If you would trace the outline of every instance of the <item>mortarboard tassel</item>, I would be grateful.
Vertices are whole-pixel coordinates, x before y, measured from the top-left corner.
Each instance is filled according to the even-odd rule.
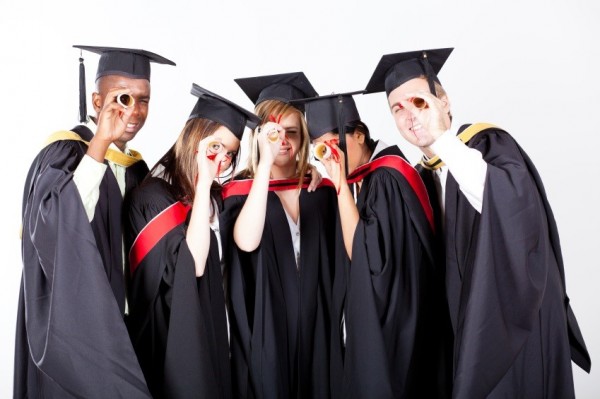
[[[435,88],[434,79],[435,73],[431,65],[428,60],[427,53],[423,51],[423,58],[420,60],[422,64],[424,70],[425,70],[429,86],[430,91],[433,95],[437,96],[437,94]]]
[[[87,114],[86,95],[85,72],[84,60],[81,54],[78,62],[80,62],[79,67],[79,122],[83,123],[87,122],[88,115]]]
[[[339,147],[344,154],[345,172],[346,177],[348,174],[348,156],[346,143],[344,118],[343,117],[343,96],[339,95],[338,98],[338,110],[337,114],[338,118]],[[352,187],[350,187],[350,188],[352,192]]]

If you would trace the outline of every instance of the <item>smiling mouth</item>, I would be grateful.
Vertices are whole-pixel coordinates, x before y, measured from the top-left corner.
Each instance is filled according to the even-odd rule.
[[[419,123],[415,123],[417,124],[413,124],[409,129],[409,130],[413,131],[422,129],[422,125]]]

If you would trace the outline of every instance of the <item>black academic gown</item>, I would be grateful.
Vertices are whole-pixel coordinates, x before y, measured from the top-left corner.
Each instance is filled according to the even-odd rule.
[[[244,398],[329,398],[329,327],[335,224],[337,211],[335,190],[330,187],[322,187],[311,193],[302,188],[300,195],[300,262],[296,264],[289,224],[279,197],[273,191],[268,194],[266,219],[260,245],[255,251],[249,253],[239,250],[233,242],[232,232],[235,221],[247,196],[233,196],[225,199],[224,226],[228,226],[230,281],[232,338],[231,339],[235,397]]]
[[[123,200],[113,172],[108,167],[100,186],[100,195],[93,220],[89,222],[76,187],[72,180],[73,173],[87,150],[86,144],[71,140],[56,142],[45,147],[38,155],[31,166],[24,188],[22,245],[23,271],[18,313],[15,354],[14,398],[66,398],[75,397],[98,398],[149,398],[148,391],[123,321],[124,300],[125,296],[122,268],[121,210]],[[148,171],[145,162],[141,161],[126,169],[127,192],[137,185]],[[72,129],[86,140],[91,140],[92,132],[83,125]]]
[[[156,244],[140,263],[132,276],[129,293],[129,311],[128,326],[132,341],[153,398],[231,398],[231,378],[225,298],[216,234],[211,231],[211,243],[204,275],[198,279],[195,275],[195,264],[185,238],[188,221],[169,232]],[[126,226],[129,243],[158,214],[176,201],[172,193],[170,185],[162,179],[149,177],[132,194],[129,212],[129,222]]]
[[[339,262],[335,273],[332,336],[332,390],[334,398],[436,398],[439,383],[436,375],[440,360],[441,329],[436,324],[442,317],[445,309],[435,290],[436,271],[433,262],[433,231],[425,212],[415,193],[404,176],[394,168],[380,167],[365,177],[357,199],[357,206],[360,218],[355,231],[352,247],[352,261],[345,265]],[[375,159],[385,155],[404,156],[395,145],[377,153]],[[342,335],[342,316],[345,320],[347,338],[344,346]]]
[[[591,364],[584,342],[566,294],[563,262],[556,224],[539,175],[530,159],[509,134],[499,129],[486,129],[470,140],[467,145],[481,152],[488,165],[481,215],[472,207],[449,172],[447,180],[445,203],[445,238],[447,295],[455,338],[453,365],[454,382],[453,398],[574,398],[571,359],[588,372]],[[432,189],[432,173],[421,169],[423,178]],[[430,197],[435,198],[436,193],[431,190]]]

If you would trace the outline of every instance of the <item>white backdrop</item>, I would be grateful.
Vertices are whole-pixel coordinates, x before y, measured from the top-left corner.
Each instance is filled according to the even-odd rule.
[[[0,209],[3,274],[0,284],[0,397],[11,397],[13,368],[14,330],[21,269],[19,232],[22,189],[28,168],[46,136],[55,131],[76,125],[78,101],[77,75],[79,51],[70,47],[75,44],[144,48],[176,61],[178,67],[157,66],[153,67],[151,112],[145,127],[131,145],[142,152],[151,166],[174,141],[195,102],[189,92],[192,81],[252,109],[252,105],[232,78],[303,70],[320,94],[363,89],[382,54],[438,47],[456,47],[439,76],[449,94],[456,121],[496,123],[511,132],[533,159],[541,174],[559,226],[565,260],[568,292],[594,362],[600,358],[599,275],[598,249],[600,217],[595,208],[600,201],[594,151],[600,147],[599,100],[600,85],[597,75],[600,60],[599,31],[600,3],[592,0],[498,1],[378,1],[374,0],[298,1],[167,1],[69,1],[0,0],[0,102],[4,156],[5,181]],[[418,155],[399,137],[386,106],[384,93],[356,98],[362,116],[376,138],[399,145],[414,163]],[[574,373],[578,398],[600,398],[600,374],[595,366],[590,376],[576,368]],[[89,94],[92,90],[98,57],[88,53],[86,59]]]

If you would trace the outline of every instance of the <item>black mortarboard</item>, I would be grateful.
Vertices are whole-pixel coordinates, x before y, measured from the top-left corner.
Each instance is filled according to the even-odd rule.
[[[309,98],[291,102],[293,103],[300,102],[305,104],[305,114],[308,128],[311,139],[315,139],[326,133],[336,130],[341,133],[340,127],[347,126],[353,122],[360,121],[360,116],[354,100],[352,96],[356,94],[361,94],[365,91],[356,91]]]
[[[101,77],[107,75],[119,75],[137,79],[145,79],[150,80],[150,62],[172,65],[176,65],[174,62],[154,53],[145,50],[110,47],[92,46],[74,45],[73,47],[92,52],[101,55],[98,65],[96,76],[96,80]]]
[[[174,62],[154,53],[145,50],[110,47],[74,45],[73,47],[92,52],[101,55],[98,65],[96,76],[96,80],[103,76],[110,75],[118,75],[136,79],[145,79],[150,80],[150,62],[172,65],[176,65]],[[87,118],[85,86],[85,73],[82,56],[80,59],[80,74],[79,78],[80,94],[80,121],[84,122]]]
[[[435,93],[434,85],[434,81],[440,83],[437,75],[454,48],[441,48],[384,55],[377,66],[366,88],[366,93],[373,93],[385,91],[387,95],[396,88],[407,81],[420,76],[425,76],[428,80],[431,93]]]
[[[191,94],[196,95],[198,99],[188,119],[199,118],[205,118],[221,124],[230,129],[235,136],[241,140],[246,125],[253,130],[260,122],[260,118],[251,112],[224,98],[201,87],[196,84],[192,84]]]
[[[346,149],[345,126],[352,122],[359,121],[360,117],[352,96],[356,94],[363,94],[365,91],[356,91],[302,99],[293,103],[303,103],[306,107],[306,119],[311,139],[315,139],[337,128],[339,136],[339,148],[347,155]],[[348,168],[348,158],[346,155],[345,160],[345,169],[347,174]]]
[[[233,79],[242,89],[252,102],[256,105],[265,100],[277,100],[286,103],[290,103],[291,101],[303,98],[319,96],[306,77],[303,72],[290,73],[246,78]],[[296,106],[302,107],[302,104],[296,104]]]

